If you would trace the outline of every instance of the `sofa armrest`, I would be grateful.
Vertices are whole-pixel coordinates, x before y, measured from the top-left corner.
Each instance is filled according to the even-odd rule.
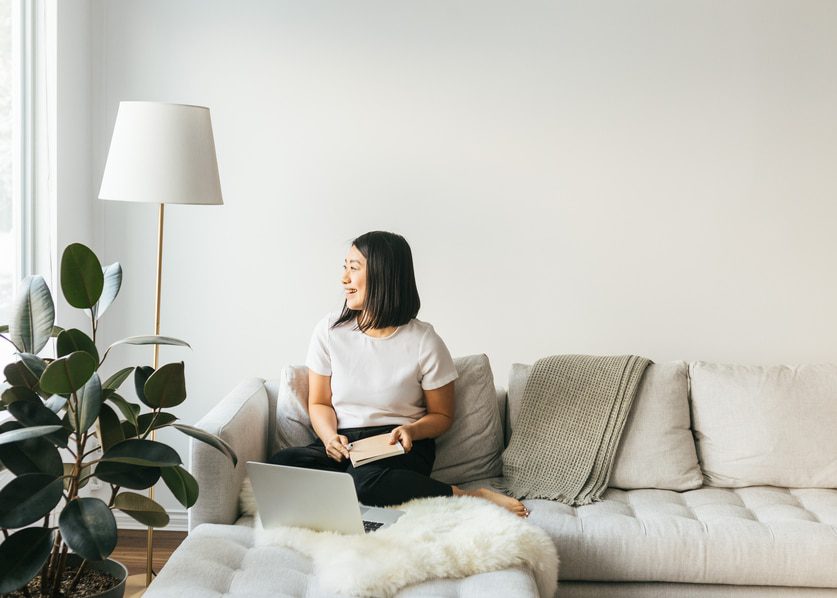
[[[188,512],[189,531],[202,523],[233,524],[239,516],[238,498],[243,479],[246,475],[246,461],[265,461],[267,457],[268,415],[268,400],[263,379],[251,378],[241,382],[208,413],[195,426],[222,438],[232,447],[239,460],[235,468],[229,459],[218,450],[198,440],[190,439],[191,472],[199,483],[199,497],[197,502]]]

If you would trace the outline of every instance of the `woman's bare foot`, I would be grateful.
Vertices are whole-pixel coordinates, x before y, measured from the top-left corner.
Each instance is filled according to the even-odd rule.
[[[528,509],[518,500],[514,498],[486,488],[482,488],[472,491],[464,491],[453,485],[454,495],[465,495],[479,497],[490,501],[504,508],[521,517],[528,517],[529,513]]]

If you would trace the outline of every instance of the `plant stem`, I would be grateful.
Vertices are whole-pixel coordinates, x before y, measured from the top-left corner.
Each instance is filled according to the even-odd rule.
[[[53,581],[52,591],[50,595],[53,598],[59,598],[60,588],[63,570],[64,570],[68,548],[65,543],[62,547],[55,572],[55,577]]]
[[[102,447],[99,446],[97,446],[84,453],[84,455],[82,456],[82,460],[83,459],[91,454],[95,453],[97,451]]]
[[[152,432],[154,424],[155,424],[158,416],[161,411],[161,408],[155,408],[153,411],[154,415],[153,415],[148,427],[143,436],[143,439],[147,438],[150,433]]]
[[[85,558],[79,566],[78,570],[71,583],[66,593],[68,596],[72,593],[76,586],[87,563],[87,561]]]
[[[41,586],[40,591],[43,596],[47,593],[50,580],[56,575],[57,560],[62,540],[60,529],[57,533],[53,548],[45,566],[46,574],[41,576]]]
[[[118,486],[111,484],[111,490],[112,492],[111,497],[108,504],[108,507],[112,507],[114,503],[119,490],[121,489],[121,486]]]

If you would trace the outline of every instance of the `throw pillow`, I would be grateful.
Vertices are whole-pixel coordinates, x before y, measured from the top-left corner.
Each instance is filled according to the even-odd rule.
[[[707,485],[731,488],[759,485],[796,488],[837,488],[837,435],[834,430],[837,419],[837,364],[765,367],[694,362],[690,365],[692,410],[699,457]]]
[[[451,428],[436,440],[436,457],[432,478],[451,484],[502,476],[503,434],[493,375],[488,357],[482,354],[455,358],[454,363],[460,377],[455,382],[455,417]]]

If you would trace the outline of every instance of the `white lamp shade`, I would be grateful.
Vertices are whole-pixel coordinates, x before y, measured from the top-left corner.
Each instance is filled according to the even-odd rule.
[[[209,108],[198,106],[151,102],[122,101],[119,107],[99,195],[99,199],[170,204],[223,204]]]

